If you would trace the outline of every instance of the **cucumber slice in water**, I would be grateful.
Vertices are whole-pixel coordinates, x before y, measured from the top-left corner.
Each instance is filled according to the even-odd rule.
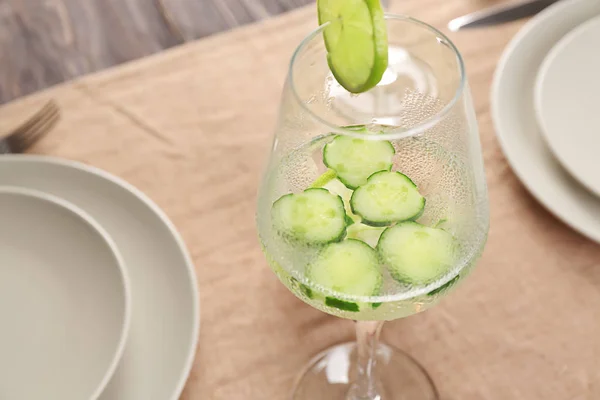
[[[443,285],[435,289],[428,293],[426,294],[429,296],[434,296],[441,293],[445,292],[455,285],[455,283],[459,281],[460,277],[460,275],[458,275]]]
[[[344,311],[354,312],[358,312],[360,309],[358,303],[354,302],[350,302],[341,300],[334,297],[326,297],[325,299],[325,303],[327,306],[336,308],[340,309]]]
[[[333,140],[324,147],[323,154],[323,162],[329,168],[336,171],[338,179],[346,186],[350,189],[354,189],[366,183],[368,177],[376,172],[391,169],[395,152],[393,145],[389,141],[371,140],[365,140],[346,136],[338,135]]]
[[[398,281],[410,284],[427,284],[443,276],[455,265],[457,256],[457,243],[451,234],[443,230],[422,225],[415,222],[410,221],[400,223],[392,227],[387,228],[381,235],[377,248],[383,263],[387,266],[392,277]]]
[[[343,202],[340,196],[331,194],[328,190],[321,188],[310,188],[301,193],[284,195],[273,204],[271,212],[272,223],[275,228],[282,236],[308,244],[321,244],[343,240],[346,233],[346,215]]]
[[[306,275],[307,279],[322,287],[348,295],[359,296],[372,296],[378,294],[382,286],[383,278],[379,265],[377,254],[369,245],[359,240],[350,239],[337,243],[333,243],[324,248],[313,263],[307,266]],[[327,296],[325,304],[330,306],[342,309],[346,311],[359,311],[359,304]]]
[[[385,228],[383,227],[374,227],[360,223],[356,223],[347,227],[347,238],[361,240],[369,245],[374,248],[376,247],[380,237]]]
[[[384,17],[384,13],[379,0],[317,0],[317,7],[319,24],[330,23],[323,31],[326,48],[328,52],[327,59],[332,73],[339,84],[351,93],[360,93],[368,90],[379,83],[388,65],[388,54],[387,29]]]
[[[363,133],[367,133],[369,132],[367,127],[363,124],[358,124],[356,125],[351,125],[343,126],[342,128],[349,130],[358,132]]]
[[[326,185],[322,186],[333,194],[337,195],[341,197],[343,201],[347,216],[355,222],[360,220],[360,217],[352,213],[350,205],[350,201],[352,194],[352,190],[348,189],[342,182],[337,179],[330,180]]]
[[[336,178],[337,174],[334,170],[329,169],[321,175],[314,181],[310,187],[311,188],[320,188],[324,187],[331,181]]]
[[[417,219],[423,212],[425,205],[425,199],[419,192],[416,185],[405,175],[399,172],[380,171],[369,177],[366,184],[361,186],[354,191],[350,202],[353,213],[362,217],[362,223],[373,226],[386,226],[396,222]]]

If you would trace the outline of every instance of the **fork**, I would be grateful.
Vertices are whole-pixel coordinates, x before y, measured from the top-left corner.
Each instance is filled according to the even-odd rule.
[[[22,153],[47,134],[54,126],[60,117],[60,109],[54,100],[50,100],[36,113],[25,122],[3,137],[0,138],[0,154]]]

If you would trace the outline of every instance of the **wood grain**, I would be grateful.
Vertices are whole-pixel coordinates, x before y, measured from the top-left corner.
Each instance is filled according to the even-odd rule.
[[[196,39],[285,12],[312,1],[310,0],[103,0],[0,0],[0,104],[67,80],[142,57],[190,40]]]

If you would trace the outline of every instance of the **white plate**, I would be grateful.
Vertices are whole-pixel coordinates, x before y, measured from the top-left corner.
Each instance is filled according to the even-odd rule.
[[[533,88],[539,67],[551,48],[566,34],[577,26],[600,13],[600,0],[564,0],[549,7],[528,22],[509,44],[500,61],[493,82],[491,101],[492,114],[497,135],[506,156],[513,169],[530,192],[547,208],[571,227],[595,241],[600,242],[600,200],[582,186],[568,174],[554,158],[542,137],[535,116],[533,101]]]
[[[0,187],[0,398],[25,400],[54,399],[68,400],[97,399],[115,370],[124,348],[131,315],[129,284],[123,263],[115,245],[102,228],[80,210],[53,196],[20,188]]]
[[[562,165],[587,188],[600,196],[600,160],[598,156],[600,147],[600,15],[577,27],[562,38],[548,54],[540,68],[534,91],[537,117],[548,145]]]
[[[103,227],[114,240],[127,266],[131,285],[132,303],[132,315],[130,333],[122,359],[107,388],[100,397],[101,400],[176,400],[180,395],[191,367],[197,342],[199,322],[199,303],[194,268],[183,242],[171,223],[160,209],[139,191],[123,181],[95,168],[78,163],[40,156],[2,155],[0,159],[0,185],[11,185],[40,190],[57,196],[83,209]]]

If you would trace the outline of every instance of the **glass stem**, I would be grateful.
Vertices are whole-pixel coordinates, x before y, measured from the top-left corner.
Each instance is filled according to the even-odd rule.
[[[353,384],[349,392],[346,400],[380,400],[381,398],[377,391],[377,380],[375,374],[376,355],[379,337],[384,321],[356,321],[355,325],[357,340],[357,371],[356,380]]]

